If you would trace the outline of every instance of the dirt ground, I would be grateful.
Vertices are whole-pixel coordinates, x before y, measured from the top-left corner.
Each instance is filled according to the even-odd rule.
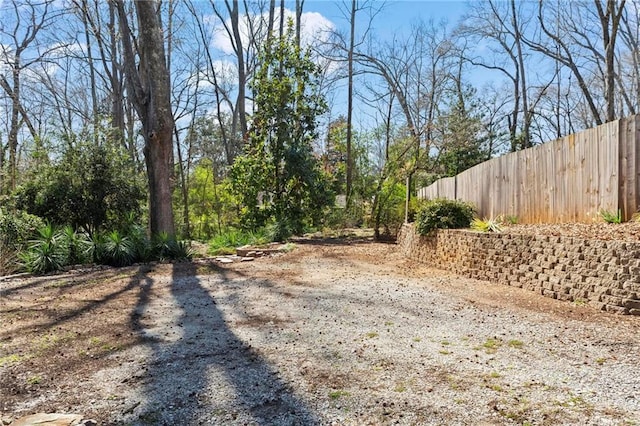
[[[208,258],[190,263],[80,270],[52,276],[0,280],[0,415],[5,422],[36,412],[78,413],[101,424],[165,425],[216,424],[298,425],[319,424],[353,425],[368,424],[595,424],[640,425],[640,319],[597,312],[590,307],[556,301],[519,289],[470,280],[401,259],[393,244],[378,244],[363,238],[298,242],[291,253],[225,265]]]

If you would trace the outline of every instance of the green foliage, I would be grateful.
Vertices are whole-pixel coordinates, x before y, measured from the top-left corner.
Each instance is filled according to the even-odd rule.
[[[620,208],[616,213],[606,210],[600,210],[599,213],[600,217],[607,223],[615,224],[619,224],[622,223],[622,216]]]
[[[66,253],[66,258],[65,260],[67,264],[82,264],[92,261],[92,244],[89,236],[85,233],[74,230],[71,226],[67,225],[60,232],[60,241]]]
[[[237,218],[237,201],[231,190],[231,182],[228,178],[220,179],[215,163],[208,159],[202,159],[195,166],[190,176],[188,197],[189,207],[189,220],[191,227],[191,236],[195,239],[205,241],[222,232],[222,230],[235,223]]]
[[[439,198],[439,199],[430,200],[421,205],[418,210],[416,219],[417,229],[420,235],[426,235],[435,229],[445,229],[468,228],[475,214],[475,209],[471,204],[456,200],[451,200]]]
[[[383,126],[373,133],[379,141],[378,146],[382,142],[385,147],[385,161],[380,169],[375,171],[377,175],[374,181],[375,187],[371,194],[373,200],[370,220],[373,227],[375,237],[379,238],[383,236],[387,238],[396,236],[400,226],[404,221],[406,197],[406,177],[410,172],[414,177],[418,174],[413,172],[416,162],[413,149],[414,140],[407,136],[406,129],[391,127],[387,128]],[[417,209],[417,202],[414,191],[411,191],[413,195],[409,205],[409,219],[413,218]],[[382,235],[379,228],[383,228]],[[415,184],[415,178],[412,183]]]
[[[479,113],[475,91],[472,87],[462,87],[462,93],[456,94],[450,102],[451,104],[448,112],[444,113],[437,118],[442,132],[442,146],[437,159],[437,169],[445,176],[454,176],[463,171],[488,159],[491,155],[483,145],[485,141],[481,136],[482,126],[482,121]]]
[[[160,261],[171,260],[182,261],[189,260],[193,257],[193,253],[187,242],[177,240],[166,233],[162,232],[151,239],[151,252],[152,258]]]
[[[67,148],[58,163],[50,166],[44,166],[35,177],[17,190],[16,197],[17,207],[44,218],[55,225],[70,225],[75,229],[81,228],[90,233],[107,228],[117,228],[121,225],[122,219],[132,212],[139,216],[141,203],[145,197],[143,181],[135,169],[126,152],[117,146],[86,144]]]
[[[30,241],[28,248],[19,254],[23,266],[27,271],[39,274],[59,270],[68,265],[90,262],[115,266],[127,266],[137,262],[145,262],[153,260],[175,260],[179,261],[192,259],[193,253],[187,242],[179,241],[162,234],[151,240],[147,238],[144,228],[134,223],[130,223],[120,231],[116,230],[108,232],[95,232],[90,236],[86,233],[75,231],[70,227],[59,229],[48,223],[42,227],[38,229],[38,237]],[[3,268],[4,259],[0,264],[0,272],[8,268]],[[0,244],[0,252],[4,249]]]
[[[90,243],[89,252],[91,256],[92,261],[97,264],[109,264],[108,258],[106,252],[106,235],[101,232],[96,232],[90,236]]]
[[[38,237],[30,242],[28,249],[24,252],[19,253],[21,258],[27,271],[39,274],[58,270],[65,266],[67,257],[65,247],[62,241],[62,233],[51,224],[47,223],[46,225],[38,229]]]
[[[0,275],[4,275],[16,272],[21,268],[20,257],[20,251],[26,248],[30,240],[36,237],[39,228],[43,227],[45,223],[41,218],[27,213],[21,210],[16,210],[10,211],[6,208],[0,208]]]
[[[221,180],[224,176],[224,171],[228,165],[232,163],[234,158],[241,153],[243,144],[242,135],[233,134],[233,115],[229,113],[221,113],[222,125],[222,129],[217,116],[208,116],[210,115],[196,117],[190,125],[186,138],[192,150],[196,157],[204,158],[210,164],[212,169],[216,171],[216,177]]]
[[[293,227],[290,221],[286,218],[282,218],[279,220],[277,220],[266,227],[268,237],[271,241],[275,241],[280,242],[285,241],[289,238],[294,234]]]
[[[190,261],[194,256],[194,251],[191,246],[189,242],[185,241],[174,240],[172,246],[170,254],[171,260],[176,261]]]
[[[395,236],[404,221],[405,211],[406,185],[395,180],[389,179],[382,184],[380,192],[378,196],[378,207],[375,213],[377,217],[375,222],[383,227],[383,235],[390,236]],[[411,202],[414,206],[417,202],[414,197]]]
[[[225,232],[217,235],[209,242],[209,253],[214,255],[229,254],[235,253],[236,248],[246,245],[260,245],[268,243],[270,240],[264,230],[250,231],[245,231],[234,229],[230,229]]]
[[[353,131],[351,146],[352,172],[351,190],[346,208],[334,207],[327,212],[323,225],[334,229],[341,228],[352,228],[370,225],[370,218],[372,206],[372,199],[375,195],[376,183],[376,171],[369,156],[369,148],[375,144],[374,132],[357,132]],[[347,126],[345,117],[340,117],[336,120],[332,121],[329,125],[326,143],[326,150],[322,157],[323,168],[330,183],[330,190],[336,194],[346,194],[346,168],[347,153],[346,140]]]
[[[346,194],[346,166],[347,154],[346,149],[347,127],[346,119],[342,116],[329,124],[326,141],[326,151],[322,157],[323,167],[331,176],[332,186],[333,191],[337,194]]]
[[[1,238],[0,239],[0,276],[11,274],[19,270],[19,261],[18,252],[16,248],[10,245]]]
[[[104,246],[104,254],[103,254],[105,263],[115,266],[127,266],[132,264],[136,257],[135,244],[126,236],[115,230],[105,235]]]
[[[22,210],[18,210],[10,211],[5,208],[0,208],[0,240],[4,243],[6,247],[18,248],[23,246],[32,238],[37,235],[37,230],[45,225],[44,220],[34,215],[29,214]]]
[[[164,231],[153,237],[151,243],[151,250],[153,258],[160,260],[165,260],[171,258],[171,254],[173,249],[173,245],[176,240]]]
[[[327,181],[313,152],[312,143],[317,137],[316,118],[326,110],[326,104],[318,89],[320,70],[310,58],[309,52],[302,53],[295,43],[293,29],[291,25],[284,37],[271,39],[260,54],[259,67],[251,84],[255,97],[256,112],[253,117],[253,123],[243,155],[236,158],[230,173],[233,184],[233,191],[241,203],[241,224],[248,229],[257,229],[272,221],[279,230],[276,234],[283,236],[289,233],[300,234],[306,224],[320,221],[325,207],[333,204],[333,197]]]
[[[497,219],[504,224],[515,225],[519,223],[519,218],[515,215],[499,215]]]
[[[496,218],[497,219],[491,218],[487,219],[487,218],[482,219],[478,218],[474,218],[470,225],[471,229],[482,232],[493,232],[498,233],[502,231],[502,223],[500,219]]]

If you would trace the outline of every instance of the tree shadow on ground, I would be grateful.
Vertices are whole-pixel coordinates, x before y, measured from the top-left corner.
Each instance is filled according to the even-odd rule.
[[[140,319],[145,315],[152,315],[154,280],[146,276],[142,282],[138,305],[131,318],[132,326],[144,339],[152,350],[152,358],[147,365],[145,379],[147,404],[137,416],[136,424],[175,425],[208,424],[313,425],[319,423],[316,417],[271,366],[257,352],[238,337],[225,321],[224,315],[207,287],[229,284],[231,280],[224,269],[215,267],[216,273],[198,278],[196,264],[174,264],[171,279],[172,312],[164,312],[174,319],[160,330],[148,330]]]

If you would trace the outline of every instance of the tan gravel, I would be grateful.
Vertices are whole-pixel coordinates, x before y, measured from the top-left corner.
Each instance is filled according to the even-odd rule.
[[[0,284],[0,360],[19,353],[22,358],[0,365],[0,407],[5,418],[40,411],[78,412],[103,424],[160,425],[327,425],[532,424],[619,425],[640,423],[639,321],[541,297],[525,290],[465,279],[401,259],[393,245],[341,240],[298,244],[293,252],[252,262],[218,265],[211,261],[76,274],[32,280],[11,280]],[[43,348],[43,336],[67,336]]]

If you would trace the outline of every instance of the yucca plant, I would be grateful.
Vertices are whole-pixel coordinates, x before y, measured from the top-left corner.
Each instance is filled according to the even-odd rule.
[[[170,255],[171,259],[178,261],[187,261],[193,259],[193,251],[190,246],[188,242],[184,241],[177,241],[173,240],[175,241],[171,244],[171,248]]]
[[[94,263],[99,264],[105,263],[106,255],[106,238],[104,234],[100,232],[94,232],[89,238],[89,242],[88,253],[89,257]]]
[[[166,260],[171,258],[172,246],[175,240],[165,232],[161,232],[152,238],[152,248],[151,250],[153,258],[162,261]]]
[[[79,264],[88,262],[92,260],[92,250],[91,241],[85,233],[76,231],[70,226],[65,226],[60,233],[61,244],[66,251],[68,264]]]
[[[49,223],[38,229],[38,237],[30,242],[27,250],[20,255],[22,261],[26,269],[30,272],[39,274],[58,270],[67,264],[66,250],[64,246],[61,242],[61,234],[52,224]]]
[[[126,266],[130,265],[134,262],[136,253],[134,245],[130,239],[126,236],[123,236],[119,231],[113,231],[105,235],[104,245],[105,263],[115,266]]]
[[[251,231],[249,234],[250,239],[249,243],[255,245],[261,245],[266,244],[270,242],[269,237],[266,232],[265,229],[257,229],[259,230]]]
[[[146,232],[145,228],[137,224],[130,224],[126,229],[126,235],[133,245],[136,261],[145,262],[150,261],[153,257],[152,247]]]
[[[492,219],[494,218],[488,219],[486,218],[482,219],[478,218],[474,218],[470,225],[471,229],[478,231],[485,232],[493,232],[498,233],[502,231],[502,222],[498,219]]]
[[[290,222],[286,219],[284,219],[275,221],[267,226],[266,233],[269,240],[281,242],[285,241],[290,238],[293,234]]]
[[[164,232],[161,232],[152,239],[152,244],[151,251],[153,258],[161,261],[170,260],[190,260],[193,256],[193,252],[187,242],[183,241],[178,241]]]

